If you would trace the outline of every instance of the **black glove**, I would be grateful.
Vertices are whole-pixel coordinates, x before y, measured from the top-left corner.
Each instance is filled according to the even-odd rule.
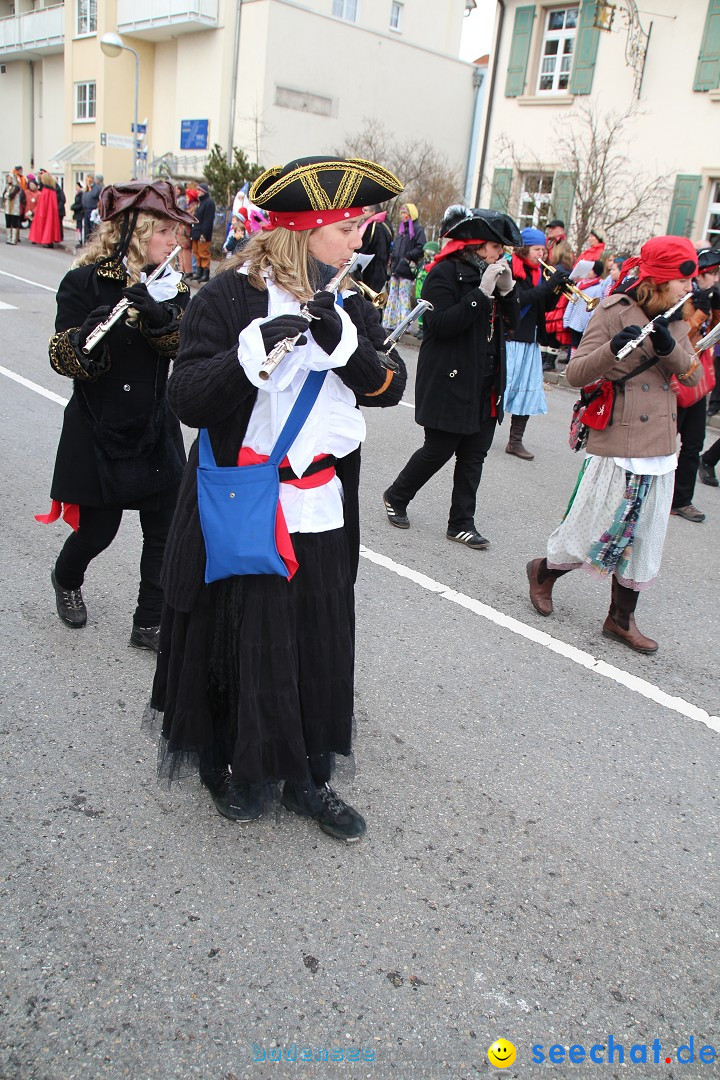
[[[79,329],[79,341],[82,346],[90,334],[95,328],[107,319],[112,310],[110,305],[99,307],[90,312],[82,324]]]
[[[712,304],[712,298],[714,286],[694,292],[692,298],[692,302],[696,310],[701,311],[708,316],[711,314]]]
[[[632,324],[625,327],[611,338],[610,347],[613,354],[617,356],[624,346],[637,337],[641,331],[641,326]]]
[[[333,352],[339,343],[342,335],[342,322],[336,307],[333,293],[321,291],[315,294],[312,300],[308,302],[307,309],[313,317],[311,328],[312,335],[319,346],[329,355]]]
[[[137,283],[122,290],[125,298],[130,301],[132,307],[137,310],[144,324],[149,327],[157,329],[169,324],[173,319],[173,313],[152,298],[145,283]]]
[[[547,280],[547,283],[550,288],[554,290],[562,286],[569,276],[569,272],[563,267],[557,267]]]
[[[668,328],[668,321],[663,315],[654,320],[654,329],[650,336],[650,342],[657,356],[667,356],[673,351],[676,343]]]
[[[266,353],[270,353],[273,347],[286,338],[293,338],[299,333],[303,334],[295,344],[299,345],[307,345],[307,339],[303,332],[308,328],[308,320],[298,315],[287,314],[278,316],[261,325],[260,329]]]

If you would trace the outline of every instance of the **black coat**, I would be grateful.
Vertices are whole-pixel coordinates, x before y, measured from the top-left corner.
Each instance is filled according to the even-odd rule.
[[[533,286],[531,268],[523,263],[524,275],[516,279],[520,300],[520,321],[518,327],[509,335],[514,340],[526,343],[536,342],[541,345],[547,344],[549,339],[546,331],[545,318],[546,313],[554,309],[558,302],[558,296],[553,290],[549,283],[541,278],[537,286]]]
[[[387,223],[373,220],[367,227],[363,235],[361,253],[374,256],[372,262],[358,276],[361,281],[376,292],[381,292],[385,287],[388,275],[388,265],[392,240],[392,231]]]
[[[390,273],[400,278],[410,279],[414,278],[415,273],[409,265],[410,262],[419,263],[422,259],[424,246],[426,242],[426,237],[424,229],[417,219],[413,224],[413,237],[410,236],[409,227],[406,232],[401,225],[394,239],[390,259]]]
[[[191,239],[196,240],[200,239],[211,240],[214,225],[216,208],[215,203],[209,195],[205,195],[200,199],[195,212],[196,222],[191,226],[190,233]]]
[[[258,392],[238,361],[238,335],[253,320],[267,316],[268,296],[250,285],[247,276],[228,270],[215,276],[193,300],[182,323],[180,347],[168,386],[168,398],[179,419],[188,426],[208,429],[217,466],[235,466]],[[177,611],[191,611],[204,585],[205,551],[197,505],[198,440],[191,447],[165,552],[162,582],[166,601]],[[354,393],[360,405],[395,405],[402,395],[406,379],[405,366],[395,353],[402,370],[390,380],[375,350],[385,337],[377,311],[363,297],[353,297],[344,306],[358,330],[358,348],[345,366],[335,372]],[[338,460],[335,469],[343,485],[345,526],[356,570],[359,556],[359,518],[358,497],[360,454],[358,450]],[[390,389],[380,393],[387,381]]]
[[[124,272],[89,264],[69,271],[60,284],[57,295],[56,332],[49,344],[51,364],[58,373],[74,378],[73,394],[65,410],[50,496],[64,502],[98,507],[110,505],[102,489],[96,454],[100,426],[118,431],[126,429],[132,438],[141,439],[151,424],[157,429],[158,451],[170,480],[142,498],[121,496],[111,504],[129,507],[145,506],[145,498],[174,500],[186,458],[179,423],[168,407],[165,394],[170,359],[178,347],[180,318],[190,296],[187,287],[181,281],[175,299],[164,302],[171,307],[174,320],[160,331],[147,330],[142,323],[130,328],[122,317],[91,354],[96,359],[81,358],[78,330],[90,313],[100,306],[114,307],[121,298],[126,281]],[[135,483],[133,456],[125,464],[128,485]]]
[[[517,325],[519,310],[517,289],[497,301],[492,343],[487,343],[493,304],[478,288],[481,275],[477,267],[458,258],[449,257],[432,268],[423,284],[422,299],[430,301],[435,309],[423,315],[424,334],[419,353],[415,393],[415,419],[420,426],[462,434],[470,434],[478,431],[482,422],[490,416],[490,395],[496,393],[498,421],[502,421],[506,372],[504,334]]]
[[[65,214],[66,198],[64,191],[59,184],[56,187],[56,195],[58,207],[58,212],[61,228]]]
[[[73,204],[71,205],[70,212],[78,225],[82,221],[84,214],[82,203],[82,192],[78,192],[75,197]]]

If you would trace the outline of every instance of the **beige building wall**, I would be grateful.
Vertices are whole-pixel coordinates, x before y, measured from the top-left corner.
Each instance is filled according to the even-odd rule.
[[[692,174],[704,178],[690,233],[699,243],[713,189],[711,178],[720,179],[720,141],[715,137],[720,129],[720,91],[695,92],[693,86],[708,9],[708,0],[681,4],[674,0],[656,0],[639,14],[646,32],[652,24],[635,119],[627,126],[625,136],[611,150],[636,164],[636,175],[668,177],[670,194],[657,205],[658,233],[667,228],[672,202],[673,183],[678,175]],[[508,0],[501,42],[496,55],[497,71],[494,99],[491,107],[486,159],[482,177],[482,204],[489,203],[495,168],[514,167],[513,186],[509,210],[517,214],[521,171],[563,169],[564,165],[557,148],[559,133],[583,130],[580,111],[591,108],[602,114],[624,112],[633,102],[635,73],[626,58],[628,31],[619,9],[612,32],[599,31],[591,94],[538,93],[538,75],[546,12],[572,4],[537,4],[531,38],[524,93],[516,97],[505,96],[507,73],[510,62],[516,9],[529,7],[527,0]],[[514,156],[501,147],[511,142]]]
[[[333,153],[362,128],[367,117],[382,121],[393,138],[426,140],[464,175],[473,109],[472,65],[458,59],[465,0],[405,0],[399,28],[389,28],[391,0],[358,0],[358,23],[332,16],[333,0],[243,0],[236,88],[233,96],[233,62],[237,5],[235,0],[218,0],[216,28],[199,29],[187,19],[179,28],[162,18],[163,5],[151,0],[132,8],[137,23],[128,22],[130,7],[124,5],[123,41],[140,56],[139,120],[148,122],[147,141],[150,160],[166,154],[186,158],[186,173],[200,175],[206,152],[180,149],[181,120],[208,119],[210,148],[217,142],[227,151],[230,140],[253,159],[269,166],[300,154]],[[102,173],[107,182],[127,180],[132,174],[132,150],[101,145],[101,133],[130,137],[134,105],[135,60],[128,51],[109,59],[99,49],[102,34],[117,31],[118,0],[97,0],[97,33],[77,35],[77,0],[65,0],[63,53],[35,60],[34,97],[30,92],[30,65],[14,53],[0,79],[4,106],[0,113],[0,144],[11,165],[21,162],[28,168],[33,145],[35,162],[61,175],[68,195],[74,192],[75,173],[91,171]],[[96,118],[83,122],[75,119],[75,86],[88,80],[96,83]],[[53,156],[74,144],[92,144],[80,162],[69,156],[62,167],[54,167]],[[11,10],[8,0],[0,0],[0,13]],[[146,10],[154,19],[141,24]],[[175,3],[173,11],[193,6]],[[29,122],[32,100],[36,120]]]

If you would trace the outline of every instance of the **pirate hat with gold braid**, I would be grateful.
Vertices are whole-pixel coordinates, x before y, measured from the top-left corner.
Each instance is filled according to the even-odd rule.
[[[403,186],[392,173],[375,163],[366,160],[318,156],[295,159],[283,167],[277,166],[266,171],[254,182],[249,193],[249,199],[269,215],[269,228],[285,227],[293,231],[304,231],[360,215],[363,206],[383,202],[401,193]]]

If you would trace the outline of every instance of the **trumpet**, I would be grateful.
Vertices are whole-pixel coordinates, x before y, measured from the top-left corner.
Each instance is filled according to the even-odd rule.
[[[570,302],[575,303],[582,299],[586,305],[587,311],[592,311],[596,308],[600,301],[600,297],[590,297],[581,290],[569,280],[565,280],[562,284],[556,287],[555,292],[565,294]],[[554,273],[556,269],[541,259],[538,260],[543,269],[543,276],[546,280]]]
[[[377,293],[364,283],[354,278],[354,284],[359,291],[371,302],[373,306],[379,309],[384,309],[388,300],[388,290],[383,290]]]
[[[672,306],[660,315],[655,316],[652,320],[643,326],[638,335],[621,348],[616,357],[616,362],[622,361],[627,355],[641,344],[655,329],[655,320],[662,317],[667,319],[685,304],[685,302],[693,295],[692,290],[686,294]]]
[[[106,319],[92,330],[82,347],[83,354],[88,355],[129,308],[133,312],[130,301],[123,297],[115,306]],[[159,278],[164,271],[181,249],[181,245],[177,245],[171,253],[155,270],[146,280],[145,285],[149,284]],[[135,313],[135,322],[137,322],[137,313]],[[129,322],[132,316],[128,316]]]
[[[278,365],[294,348],[303,331],[295,335],[282,339],[273,347],[260,367],[259,376],[263,381],[267,381],[272,373]],[[333,277],[325,287],[324,291],[333,293],[345,277],[353,272],[357,267],[367,265],[373,256],[367,257],[357,252]],[[308,319],[314,318],[304,304],[300,309],[300,315]]]

